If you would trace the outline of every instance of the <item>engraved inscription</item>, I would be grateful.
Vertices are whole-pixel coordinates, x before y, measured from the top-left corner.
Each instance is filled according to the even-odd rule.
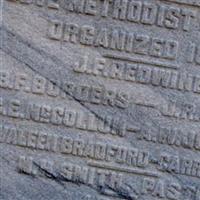
[[[178,6],[165,4],[161,1],[159,4],[148,2],[144,2],[140,0],[66,0],[63,7],[63,3],[60,1],[46,0],[48,1],[40,0],[15,0],[19,3],[29,5],[33,4],[39,7],[43,7],[51,9],[60,10],[65,10],[67,15],[70,12],[80,14],[92,16],[97,16],[103,19],[110,19],[117,20],[130,23],[139,24],[147,26],[154,25],[157,27],[164,28],[172,30],[176,30],[189,31],[193,28],[191,24],[196,18],[197,12],[189,8],[183,8]],[[7,0],[12,1],[14,0]]]
[[[8,104],[8,101],[0,97],[0,115],[9,117],[22,119],[30,121],[37,122],[45,124],[51,124],[57,126],[63,126],[69,128],[74,128],[79,130],[83,130],[93,132],[98,132],[102,134],[110,134],[114,136],[118,136],[123,137],[127,131],[131,131],[124,120],[110,116],[106,116],[99,118],[93,114],[88,112],[83,112],[65,107],[55,106],[44,104],[28,103],[26,104],[19,100],[15,99],[10,99]],[[134,130],[137,131],[137,128]]]
[[[185,157],[173,156],[169,154],[165,153],[162,153],[160,157],[160,163],[159,170],[164,171],[165,171],[177,174],[181,174],[189,176],[198,177],[200,178],[200,160],[194,159],[190,159]]]
[[[169,200],[181,200],[191,198],[195,200],[199,200],[199,186],[193,186],[172,180],[168,180],[151,178],[145,177],[140,179],[139,183],[137,188],[126,187],[126,177],[122,174],[108,170],[104,169],[100,169],[92,167],[80,166],[76,164],[65,162],[60,163],[51,161],[46,159],[35,159],[32,157],[19,156],[18,167],[19,172],[28,174],[29,175],[35,175],[44,176],[42,172],[50,173],[48,178],[60,177],[63,182],[73,182],[77,183],[84,184],[97,189],[100,187],[106,190],[100,191],[103,193],[108,195],[108,196],[116,194],[116,198],[123,191],[126,195],[119,197],[125,197],[129,199],[134,199],[139,200],[141,197],[150,196],[154,198],[163,198]],[[91,197],[90,195],[86,196],[90,199]]]
[[[191,43],[188,45],[188,49],[187,53],[188,51],[187,59],[188,63],[193,63],[199,65],[200,65],[200,45],[198,44],[193,43],[189,42]]]
[[[70,24],[55,20],[49,20],[47,36],[51,39],[78,44],[86,45],[92,47],[101,47],[105,49],[126,52],[134,55],[142,55],[152,57],[156,57],[170,60],[174,60],[177,58],[177,54],[179,47],[179,43],[174,40],[167,40],[163,38],[155,38],[148,35],[127,31],[125,29],[117,28],[119,29],[113,28],[99,28],[89,25],[85,25],[81,26],[72,23]]]
[[[144,65],[126,61],[120,60],[120,58],[116,60],[111,56],[111,61],[109,64],[108,59],[103,58],[99,58],[89,59],[86,55],[78,62],[74,64],[73,69],[76,73],[86,74],[106,78],[119,80],[120,81],[124,81],[149,85],[156,87],[161,87],[184,92],[188,92],[199,93],[200,91],[200,76],[194,74],[176,71],[169,69],[161,69],[156,67],[152,67],[146,64]]]
[[[8,0],[0,3],[0,41],[0,171],[4,172],[0,175],[0,199],[29,200],[41,199],[70,200],[200,200],[200,135],[199,131],[200,113],[200,44],[199,40],[200,20],[200,3],[196,0]]]
[[[76,0],[69,0],[69,4],[66,7],[67,10],[73,12],[85,14],[96,15],[106,18],[110,17],[116,20],[120,20],[122,21],[142,24],[147,25],[155,25],[159,27],[162,27],[170,29],[177,29],[179,28],[185,31],[191,30],[190,24],[191,20],[196,17],[196,13],[190,9],[185,9],[187,8],[181,9],[176,6],[171,6],[160,3],[160,5],[153,3],[149,2],[145,2],[133,0],[96,0],[90,1],[84,0],[86,1]]]
[[[169,117],[178,119],[183,120],[187,120],[195,122],[199,122],[200,121],[200,117],[199,106],[198,108],[195,104],[187,102],[182,102],[182,103],[174,101],[169,101],[168,103],[162,106],[161,111],[162,115]]]
[[[180,148],[181,147],[187,149],[193,150],[200,151],[200,135],[198,132],[192,131],[187,131],[172,127],[162,126],[161,126],[154,130],[154,131],[149,128],[142,129],[142,131],[138,132],[137,137],[138,140],[143,140],[149,142],[151,142],[157,144],[163,144],[171,146]]]
[[[59,172],[61,177],[63,177],[63,180],[66,181],[76,182],[84,184],[91,186],[102,187],[108,186],[112,189],[116,190],[121,187],[122,181],[122,177],[123,175],[119,173],[118,174],[114,172],[105,170],[97,169],[89,167],[79,166],[81,165],[74,164],[67,162],[63,162],[59,167]],[[28,157],[21,156],[19,159],[19,163],[18,167],[20,171],[30,174],[36,175],[40,173],[40,168],[45,169],[49,172],[53,172],[53,168],[58,167],[56,163],[50,162],[47,160],[42,160],[40,161],[41,163],[34,164],[34,161],[32,157]],[[37,165],[41,166],[38,169]]]
[[[136,148],[127,148],[124,146],[119,146],[112,144],[108,144],[101,142],[97,142],[95,143],[88,140],[78,139],[74,139],[71,137],[66,136],[64,137],[60,136],[60,137],[55,134],[49,134],[37,131],[30,131],[26,129],[25,130],[21,128],[0,125],[0,142],[33,149],[59,153],[66,155],[71,155],[79,157],[91,159],[103,162],[113,162],[117,164],[134,167],[144,168],[148,166],[149,162],[149,152],[144,150],[140,150]]]
[[[91,103],[97,105],[101,105],[122,108],[127,108],[131,102],[130,95],[124,91],[120,91],[116,88],[108,89],[104,86],[91,86],[87,84],[80,84],[72,82],[66,82],[58,83],[60,86],[60,88],[54,84],[50,82],[45,78],[41,76],[37,75],[30,77],[26,74],[22,74],[20,73],[16,74],[12,74],[8,72],[4,71],[0,71],[0,88],[19,91],[20,90],[25,92],[34,94],[39,95],[46,95],[52,97],[57,97],[68,98],[72,100],[76,99],[77,100],[87,103]]]

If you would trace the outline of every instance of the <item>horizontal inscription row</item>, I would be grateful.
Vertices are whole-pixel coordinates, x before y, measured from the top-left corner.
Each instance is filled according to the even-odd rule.
[[[132,96],[124,91],[117,90],[117,87],[109,89],[103,86],[96,86],[92,85],[90,86],[87,84],[82,84],[75,82],[64,81],[59,83],[59,82],[55,84],[46,79],[46,78],[39,75],[29,76],[28,74],[20,73],[14,74],[10,72],[6,71],[0,71],[0,88],[19,91],[19,90],[37,95],[46,95],[52,97],[60,97],[64,99],[78,100],[82,102],[91,103],[97,105],[101,105],[122,108],[127,108],[131,102],[130,101],[130,96]]]
[[[193,27],[192,26],[193,22],[195,21],[197,16],[197,12],[190,8],[181,8],[178,6],[164,4],[163,2],[159,2],[159,4],[147,2],[143,2],[140,0],[67,0],[64,4],[59,1],[55,2],[51,0],[16,0],[22,4],[31,5],[33,4],[39,7],[44,7],[48,9],[62,10],[66,11],[66,14],[70,13],[74,13],[91,16],[97,16],[103,19],[110,19],[122,21],[136,24],[147,25],[154,25],[161,28],[176,30],[190,31]],[[12,1],[14,0],[7,0]]]
[[[138,200],[142,197],[149,196],[156,198],[170,200],[181,200],[191,198],[189,199],[199,200],[200,189],[197,185],[193,185],[176,181],[177,180],[166,180],[162,178],[151,178],[142,176],[136,179],[132,173],[133,180],[138,182],[137,186],[129,187],[128,181],[126,176],[122,173],[114,171],[110,169],[109,170],[96,167],[86,166],[81,166],[77,164],[70,162],[66,161],[60,162],[53,161],[49,159],[39,159],[31,157],[25,156],[19,156],[18,163],[18,171],[27,175],[41,176],[44,177],[44,172],[49,174],[44,178],[54,178],[58,177],[63,183],[68,182],[83,184],[95,189],[102,194],[108,196],[132,199]],[[99,187],[102,190],[98,190]]]
[[[68,155],[75,156],[83,158],[91,159],[95,161],[100,161],[100,166],[104,166],[108,168],[114,168],[121,171],[128,173],[145,174],[149,176],[158,177],[163,173],[169,173],[188,176],[193,177],[200,178],[200,160],[191,158],[184,156],[171,154],[163,150],[156,155],[152,154],[149,150],[143,150],[139,148],[131,147],[124,146],[115,144],[111,144],[103,142],[90,142],[89,139],[80,139],[67,136],[58,136],[55,134],[47,134],[42,132],[36,131],[32,131],[25,129],[17,128],[9,126],[1,125],[0,138],[0,142],[10,144],[17,146],[24,147],[32,149],[60,153],[64,155]],[[157,171],[152,172],[152,167],[154,167],[153,169]],[[98,165],[98,163],[94,165]]]
[[[86,112],[75,109],[70,108],[70,106],[56,106],[48,104],[23,102],[23,100],[11,99],[8,100],[0,97],[0,115],[25,120],[47,124],[51,124],[57,126],[61,126],[69,128],[74,128],[79,130],[83,130],[91,132],[97,132],[103,134],[110,134],[110,135],[123,137],[127,131],[137,131],[137,128],[133,128],[128,126],[125,121],[120,118],[109,116],[111,115],[106,115],[99,117],[96,115],[89,112]]]
[[[51,39],[78,44],[86,45],[92,47],[100,47],[111,50],[118,51],[126,52],[130,54],[143,55],[151,57],[156,57],[165,59],[170,60],[174,60],[177,58],[177,54],[179,47],[179,43],[174,40],[168,40],[164,38],[155,38],[145,34],[141,34],[136,32],[126,31],[126,28],[108,28],[104,27],[98,28],[94,26],[90,25],[86,25],[80,26],[74,23],[65,23],[61,21],[55,20],[49,20],[48,25],[47,36]]]
[[[186,131],[185,129],[183,130],[173,127],[169,126],[170,127],[165,126],[161,126],[157,127],[148,126],[144,128],[142,128],[142,130],[137,132],[136,139],[157,144],[166,145],[168,145],[172,147],[176,147],[180,148],[189,149],[193,151],[197,151],[200,152],[200,133],[197,131],[191,131],[193,130]]]
[[[139,64],[128,61],[128,58],[124,58],[116,57],[110,54],[109,58],[101,57],[92,58],[87,56],[84,56],[78,59],[80,60],[72,66],[74,72],[83,74],[87,75],[96,76],[108,79],[136,83],[154,86],[155,87],[159,87],[185,92],[200,93],[200,76],[189,73],[182,72],[176,71],[172,69],[161,69],[145,64]]]

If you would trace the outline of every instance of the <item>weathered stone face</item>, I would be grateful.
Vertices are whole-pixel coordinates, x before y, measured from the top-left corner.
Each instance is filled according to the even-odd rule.
[[[0,95],[0,200],[152,200],[200,200],[200,52],[200,4],[198,0],[39,0],[1,0]]]

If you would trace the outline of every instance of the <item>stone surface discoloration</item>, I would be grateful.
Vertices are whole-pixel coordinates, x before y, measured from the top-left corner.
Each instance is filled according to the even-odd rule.
[[[200,39],[199,35],[200,25],[200,5],[198,1],[191,0],[36,0],[1,0],[2,11],[0,61],[0,199],[5,200],[13,199],[18,200],[66,200],[155,200],[159,199],[172,200],[200,200],[200,135],[199,131],[200,111],[199,97],[200,91]]]

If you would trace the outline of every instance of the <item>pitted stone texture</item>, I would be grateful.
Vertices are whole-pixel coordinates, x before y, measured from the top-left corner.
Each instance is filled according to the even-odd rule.
[[[199,98],[200,88],[199,54],[200,50],[199,24],[200,18],[199,10],[200,6],[199,1],[181,0],[60,0],[55,1],[45,0],[19,0],[15,1],[3,0],[1,4],[2,10],[0,65],[0,199],[5,200],[55,200],[154,200],[158,199],[175,200],[200,200],[200,136],[199,132],[200,110]]]

